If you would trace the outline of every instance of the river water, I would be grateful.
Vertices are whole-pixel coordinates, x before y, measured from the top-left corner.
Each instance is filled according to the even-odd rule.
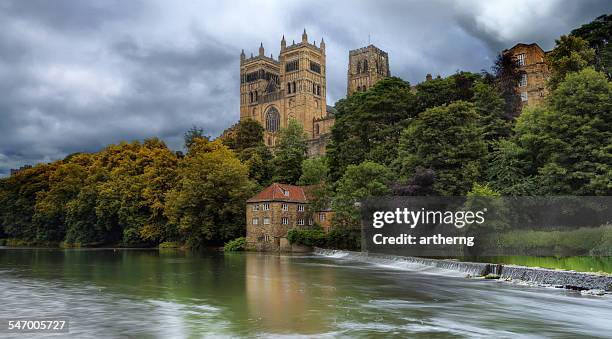
[[[331,257],[313,255],[299,256],[247,253],[230,254],[216,253],[195,254],[177,251],[78,249],[16,249],[0,248],[0,318],[33,317],[67,317],[70,322],[70,336],[80,338],[130,337],[134,338],[229,337],[296,337],[421,337],[425,338],[482,337],[612,337],[612,296],[594,297],[559,289],[524,286],[497,281],[466,279],[459,273],[423,267],[378,266],[355,261],[341,253]]]

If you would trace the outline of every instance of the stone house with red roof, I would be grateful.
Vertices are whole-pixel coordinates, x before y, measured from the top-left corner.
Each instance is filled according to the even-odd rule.
[[[310,187],[273,183],[246,201],[246,237],[248,248],[267,251],[291,251],[292,247],[287,238],[288,231],[295,228],[312,228],[316,223],[308,209]],[[316,221],[327,231],[331,220],[331,210],[315,212]]]

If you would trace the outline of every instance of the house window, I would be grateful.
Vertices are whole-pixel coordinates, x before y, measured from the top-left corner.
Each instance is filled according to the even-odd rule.
[[[266,242],[270,242],[270,236],[268,235],[264,235],[264,241]]]
[[[321,222],[325,221],[325,213],[320,213],[319,216],[319,218]]]
[[[528,101],[528,93],[526,92],[521,92],[521,101],[524,102]]]
[[[284,203],[282,205],[282,210],[284,211],[288,211],[288,204]]]
[[[252,221],[252,225],[258,225],[258,218],[253,218]]]
[[[313,220],[311,217],[308,221],[308,225],[313,225]]]
[[[263,219],[263,224],[266,225],[270,224],[270,219],[271,218],[265,217]]]
[[[259,209],[259,204],[256,204],[252,206],[252,211],[258,211]]]
[[[317,95],[319,95],[320,97],[321,93],[321,89],[319,85],[317,85]]]
[[[263,206],[263,210],[266,211],[270,210],[270,204],[268,203],[264,203]]]
[[[304,225],[304,219],[298,219],[298,225]]]
[[[522,73],[521,76],[520,82],[519,83],[519,87],[523,87],[527,86],[527,75],[526,73]]]
[[[289,196],[289,191],[284,189],[282,189],[283,195],[285,196]]]
[[[525,64],[525,54],[523,53],[517,55],[517,65],[520,66],[524,66]]]
[[[305,210],[304,205],[298,205],[298,210],[299,212],[303,212]]]
[[[282,224],[284,225],[288,225],[289,223],[289,218],[285,217],[283,217],[282,220]]]

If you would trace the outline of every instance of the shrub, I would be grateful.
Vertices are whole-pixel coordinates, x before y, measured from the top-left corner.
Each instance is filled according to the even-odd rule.
[[[177,242],[164,242],[159,244],[159,249],[166,249],[175,248],[179,248],[181,247],[179,243]]]
[[[324,231],[316,229],[315,230],[293,229],[288,232],[287,237],[290,243],[294,244],[298,244],[306,246],[312,246],[323,247],[327,245],[327,237]]]
[[[246,247],[246,238],[244,237],[241,237],[234,239],[227,242],[224,246],[224,252],[229,252],[244,251]]]

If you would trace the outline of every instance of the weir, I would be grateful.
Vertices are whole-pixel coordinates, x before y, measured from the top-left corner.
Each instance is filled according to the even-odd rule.
[[[501,279],[517,280],[536,284],[556,286],[576,290],[583,290],[600,289],[606,291],[612,291],[612,276],[589,273],[510,265],[486,263],[466,262],[450,259],[437,259],[413,257],[397,256],[364,252],[359,252],[314,248],[313,252],[318,255],[351,260],[375,264],[403,267],[413,265],[418,265],[431,267],[463,273],[472,277],[485,276],[489,274],[499,275]]]

